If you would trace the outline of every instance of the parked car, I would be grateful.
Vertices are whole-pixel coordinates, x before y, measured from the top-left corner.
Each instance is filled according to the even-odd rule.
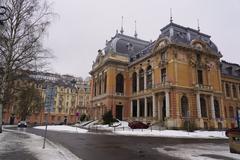
[[[150,126],[149,125],[139,121],[132,121],[134,122],[129,122],[128,126],[132,129],[146,129]]]
[[[229,137],[229,133],[231,133],[238,134],[236,133],[240,134],[240,128],[232,128],[227,130],[226,130],[225,134],[228,138]]]
[[[27,127],[27,122],[25,121],[21,121],[18,123],[18,127],[25,128]]]

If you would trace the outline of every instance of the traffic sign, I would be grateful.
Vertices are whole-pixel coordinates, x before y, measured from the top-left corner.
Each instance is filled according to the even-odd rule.
[[[53,112],[54,110],[53,111],[54,105],[54,98],[56,94],[56,87],[55,87],[52,85],[48,85],[46,90],[45,93],[46,94],[45,101],[45,112]]]

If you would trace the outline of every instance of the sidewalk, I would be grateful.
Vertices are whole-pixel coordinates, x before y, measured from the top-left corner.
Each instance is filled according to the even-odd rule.
[[[0,134],[0,159],[9,160],[17,160],[21,159],[26,160],[47,160],[45,159],[52,160],[80,160],[79,158],[63,147],[59,145],[54,144],[51,142],[47,140],[46,143],[46,148],[42,150],[43,141],[43,137],[37,136],[36,135],[24,132],[24,129],[18,130],[20,131],[16,131],[5,129],[4,128],[3,133]]]

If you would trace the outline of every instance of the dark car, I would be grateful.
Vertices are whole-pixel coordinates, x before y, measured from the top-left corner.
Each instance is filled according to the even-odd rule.
[[[146,129],[150,126],[149,125],[144,123],[140,121],[132,121],[134,122],[129,122],[128,126],[132,129]]]
[[[233,128],[226,130],[225,134],[228,138],[229,137],[229,133],[235,133],[233,134],[237,133],[235,134],[240,134],[240,128]]]
[[[18,127],[22,128],[26,128],[27,126],[27,122],[25,121],[21,121],[18,123]]]

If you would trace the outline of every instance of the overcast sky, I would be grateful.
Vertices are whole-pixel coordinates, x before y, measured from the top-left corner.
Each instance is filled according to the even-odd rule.
[[[53,3],[53,9],[60,16],[53,21],[49,29],[49,33],[44,42],[46,46],[51,49],[56,58],[52,63],[52,72],[63,74],[70,74],[76,76],[87,77],[93,62],[97,55],[97,50],[104,48],[106,40],[110,40],[115,34],[117,29],[120,30],[121,24],[121,16],[124,16],[124,34],[133,36],[134,32],[134,21],[137,20],[137,27],[138,37],[145,40],[154,40],[160,35],[160,29],[169,23],[170,11],[172,7],[173,22],[184,26],[197,29],[197,19],[199,19],[201,32],[211,35],[211,40],[216,44],[223,55],[223,59],[231,62],[240,64],[240,1],[238,0],[163,0],[88,0],[51,0]]]

